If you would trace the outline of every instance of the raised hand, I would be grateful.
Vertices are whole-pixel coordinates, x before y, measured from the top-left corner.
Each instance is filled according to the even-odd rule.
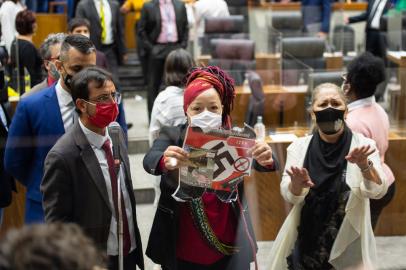
[[[300,195],[302,192],[303,188],[310,188],[314,186],[314,184],[310,177],[308,172],[306,168],[301,168],[293,166],[290,169],[286,169],[287,174],[290,176],[291,180],[291,192],[295,195]]]
[[[181,148],[177,146],[169,146],[164,152],[163,156],[164,158],[164,163],[167,170],[173,170],[178,168],[186,161],[188,157],[188,153]]]
[[[257,141],[254,146],[251,150],[253,158],[262,166],[269,166],[273,164],[274,162],[272,156],[272,150],[270,146],[265,142],[263,142]]]
[[[345,157],[348,162],[355,164],[357,164],[360,169],[364,169],[368,167],[368,156],[375,152],[377,150],[371,148],[370,144],[365,146],[363,146],[355,148]]]

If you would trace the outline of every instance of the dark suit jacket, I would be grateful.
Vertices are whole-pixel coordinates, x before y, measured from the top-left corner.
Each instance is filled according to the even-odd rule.
[[[349,23],[355,23],[363,21],[366,21],[366,29],[369,29],[371,24],[372,16],[370,19],[370,15],[375,2],[378,1],[376,0],[369,0],[368,3],[367,10],[364,12],[360,14],[355,16],[349,17]],[[390,1],[386,0],[378,0],[379,1],[386,1],[385,7],[383,12],[381,13],[384,14],[389,9],[390,5]]]
[[[179,211],[179,204],[171,197],[178,185],[178,170],[171,171],[164,173],[158,169],[158,165],[167,147],[171,145],[182,147],[186,129],[186,125],[181,125],[176,127],[165,127],[161,130],[159,138],[154,141],[153,145],[144,158],[143,163],[144,168],[148,173],[156,175],[162,175],[160,183],[161,193],[159,200],[157,209],[149,238],[146,254],[153,261],[164,266],[168,269],[177,269],[176,254],[176,243],[178,235]],[[236,246],[240,247],[240,252],[233,256],[233,263],[245,265],[253,261],[252,249],[248,240],[243,222],[239,220],[241,217],[240,212],[240,208],[237,202],[230,203],[235,211],[238,222]],[[252,228],[251,221],[248,210],[244,212],[244,217],[248,224],[249,233],[255,244],[255,236]],[[244,197],[243,185],[239,184],[239,194],[243,209],[248,209]],[[271,171],[263,167],[254,162],[255,169],[259,171]],[[274,168],[278,167],[276,162]]]
[[[12,190],[16,190],[15,183],[14,179],[5,171],[4,166],[4,154],[8,132],[2,121],[0,119],[0,177],[0,208],[7,207],[11,203],[12,197]],[[10,119],[6,107],[1,103],[0,105],[3,110],[6,117],[7,123],[7,128],[10,124]]]
[[[81,0],[78,5],[76,11],[76,17],[85,18],[89,20],[91,25],[90,38],[98,50],[101,50],[102,44],[101,40],[101,36],[102,30],[98,13],[93,0]],[[124,28],[123,17],[120,12],[120,8],[119,4],[115,1],[108,0],[111,8],[112,20],[113,36],[116,47],[116,51],[119,59],[117,59],[120,64],[122,63],[122,57],[127,51],[124,40]]]
[[[155,45],[161,31],[161,17],[159,5],[159,0],[153,0],[144,4],[141,13],[141,17],[138,23],[137,31],[139,37],[139,41],[143,47],[148,51],[152,50],[153,45]],[[187,18],[186,9],[184,3],[178,0],[173,0],[174,9],[175,9],[176,22],[178,38],[178,43],[182,46],[180,47],[186,48],[188,40],[188,22]]]
[[[93,150],[81,128],[79,122],[76,122],[72,129],[61,138],[50,151],[45,161],[44,176],[41,185],[41,191],[43,194],[43,205],[46,222],[54,222],[56,221],[76,223],[82,227],[88,236],[92,238],[98,247],[103,251],[107,251],[107,241],[109,233],[112,214],[109,201],[105,180],[98,160]],[[136,205],[131,178],[129,160],[123,133],[121,133],[120,142],[120,156],[123,162],[125,169],[125,182],[130,198],[133,214],[133,219],[137,249],[137,263],[142,270],[144,268],[142,246],[136,218]]]
[[[321,27],[320,31],[327,33],[329,32],[330,25],[331,9],[331,0],[302,0],[302,14],[305,28],[307,24],[312,23],[319,22],[321,23]],[[307,11],[306,7],[314,7],[314,9],[308,10]]]
[[[55,84],[50,87],[28,96],[20,100],[13,118],[9,131],[4,160],[6,170],[19,181],[27,187],[27,199],[40,203],[42,200],[42,195],[40,191],[40,183],[43,176],[44,161],[49,151],[57,141],[65,132],[55,87]],[[25,222],[40,221],[32,218],[38,216],[43,216],[43,213],[34,214],[27,211],[25,217]],[[125,119],[122,117],[117,119],[121,126],[126,128]]]

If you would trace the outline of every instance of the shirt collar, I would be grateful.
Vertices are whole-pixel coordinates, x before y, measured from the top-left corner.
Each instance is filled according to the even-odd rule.
[[[62,87],[61,82],[61,78],[57,83],[55,87],[56,88],[56,92],[58,99],[59,103],[65,106],[69,105],[73,100],[71,94],[64,89]]]
[[[171,2],[171,0],[159,0],[160,4],[170,4]]]
[[[102,147],[105,141],[110,138],[108,134],[108,130],[106,127],[106,131],[104,136],[101,135],[92,131],[86,127],[85,127],[81,121],[81,119],[79,119],[79,123],[81,128],[90,144],[95,147],[99,149],[102,149]]]
[[[375,103],[375,96],[372,96],[365,98],[354,101],[348,104],[348,110],[351,111],[360,108],[369,106]]]

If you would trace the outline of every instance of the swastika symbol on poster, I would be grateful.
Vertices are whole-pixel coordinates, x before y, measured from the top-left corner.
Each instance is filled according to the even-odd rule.
[[[207,149],[217,150],[217,154],[216,154],[214,171],[213,176],[214,181],[222,181],[230,177],[235,170],[234,166],[235,160],[237,160],[239,156],[235,148],[227,145],[224,141],[220,140],[214,140],[209,142],[202,146],[202,148]]]

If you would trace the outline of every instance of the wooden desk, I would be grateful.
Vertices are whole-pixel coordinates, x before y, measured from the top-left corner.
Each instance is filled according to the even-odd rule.
[[[264,85],[265,100],[264,113],[264,122],[267,127],[291,126],[295,124],[304,124],[306,120],[305,109],[306,105],[305,103],[307,86],[291,88],[272,85]],[[249,99],[251,95],[250,89],[243,86],[236,86],[236,97],[234,103],[234,108],[231,114],[234,125],[243,126],[245,119],[245,115],[248,109]],[[281,118],[281,112],[283,112],[282,119]]]
[[[388,60],[398,65],[398,80],[400,83],[400,91],[390,92],[391,104],[391,115],[392,119],[397,120],[406,120],[406,51],[398,52],[388,51],[387,56]]]
[[[279,142],[272,142],[269,138],[268,140],[280,163],[280,172],[264,173],[260,173],[253,171],[252,175],[246,179],[244,183],[246,191],[246,195],[249,205],[257,240],[262,241],[274,240],[290,210],[290,205],[284,201],[280,193],[281,172],[285,165],[286,157],[286,150],[291,141]],[[390,133],[389,146],[386,156],[386,162],[393,171],[396,179],[396,191],[394,199],[391,202],[382,212],[375,231],[376,236],[406,235],[406,202],[404,198],[406,197],[406,172],[404,169],[404,163],[406,159],[406,131],[395,130]],[[293,132],[299,136],[303,136],[308,132],[308,128],[283,128],[277,130],[283,132]]]

